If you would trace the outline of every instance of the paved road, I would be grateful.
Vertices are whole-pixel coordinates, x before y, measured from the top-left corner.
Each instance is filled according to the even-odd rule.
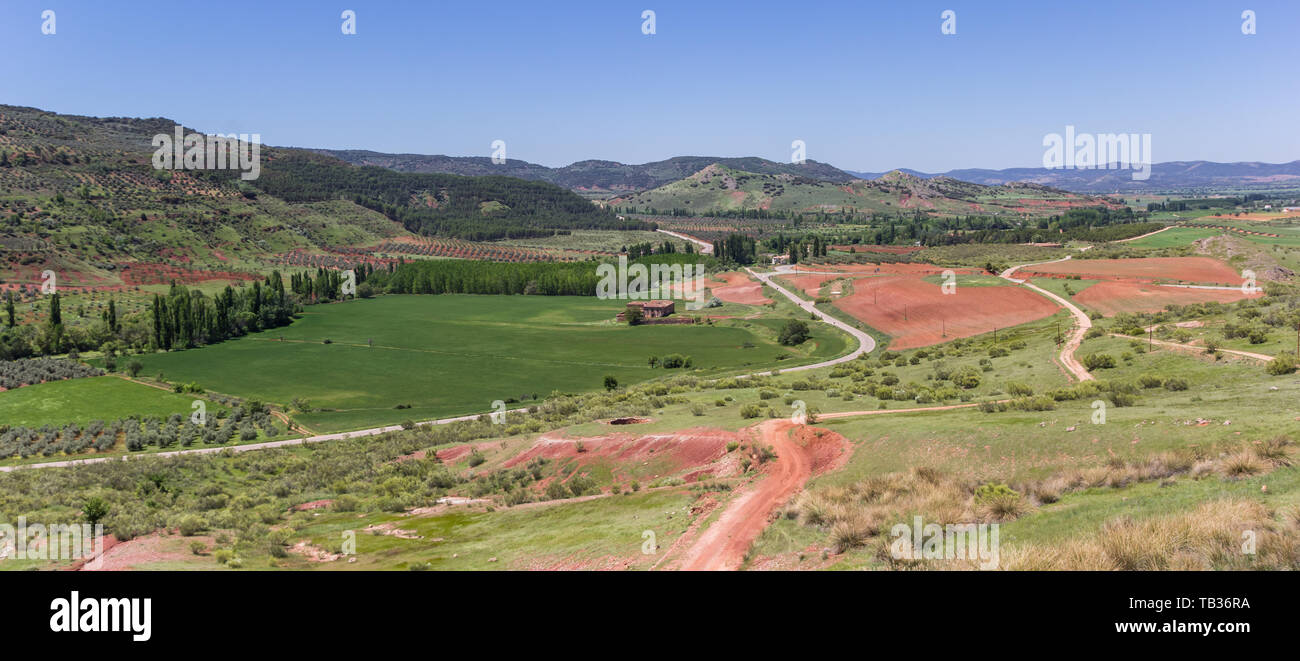
[[[1091,319],[1080,309],[1069,301],[1058,295],[1029,283],[1026,279],[1015,279],[1013,276],[1016,270],[1027,267],[1050,263],[1055,263],[1070,260],[1070,255],[1060,259],[1014,266],[999,274],[1002,278],[1030,289],[1056,302],[1069,311],[1075,317],[1077,324],[1074,332],[1064,345],[1059,356],[1061,364],[1079,380],[1084,381],[1096,379],[1075,357],[1075,353],[1081,344],[1087,331],[1092,327]]]
[[[850,361],[875,350],[877,342],[867,333],[835,318],[816,308],[814,304],[801,298],[774,282],[771,278],[778,273],[765,274],[756,272],[750,268],[745,268],[749,273],[763,283],[779,292],[800,308],[816,316],[822,321],[848,333],[859,341],[859,347],[854,351],[838,358],[813,364],[787,368],[778,370],[781,373],[785,373],[822,368]],[[771,375],[773,371],[766,371],[754,375]]]

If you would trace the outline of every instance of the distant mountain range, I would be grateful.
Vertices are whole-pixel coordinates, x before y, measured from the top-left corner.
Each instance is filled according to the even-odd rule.
[[[1252,162],[1220,163],[1205,161],[1184,161],[1153,164],[1148,180],[1138,182],[1132,179],[1133,171],[1126,169],[1048,169],[1044,168],[974,169],[958,169],[940,173],[928,173],[907,169],[901,171],[925,179],[943,176],[986,185],[997,185],[1010,182],[1029,182],[1075,192],[1097,193],[1177,190],[1232,187],[1255,188],[1300,187],[1300,160],[1279,164]],[[854,176],[869,180],[879,178],[883,173],[845,171]]]
[[[314,150],[354,164],[378,166],[405,172],[435,172],[470,176],[499,175],[544,181],[584,193],[620,195],[653,189],[692,175],[715,163],[738,171],[775,175],[782,174],[835,183],[846,183],[856,179],[875,180],[887,173],[844,170],[812,160],[799,164],[781,163],[755,157],[733,158],[683,156],[637,165],[600,160],[581,161],[556,169],[511,158],[499,166],[486,157],[458,157],[438,155],[391,154],[362,150]],[[1279,164],[1256,162],[1219,163],[1206,161],[1185,161],[1154,164],[1146,181],[1133,181],[1131,169],[1072,169],[1012,168],[999,170],[974,168],[931,173],[904,168],[896,170],[925,180],[941,176],[982,185],[998,185],[1011,182],[1026,182],[1079,193],[1098,193],[1184,190],[1218,188],[1258,188],[1300,187],[1300,160]]]

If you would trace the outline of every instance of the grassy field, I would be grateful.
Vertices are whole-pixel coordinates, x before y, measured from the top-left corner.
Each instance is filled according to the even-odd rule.
[[[1206,228],[1172,228],[1156,234],[1132,241],[1124,242],[1126,246],[1148,248],[1163,248],[1188,245],[1194,241],[1222,234],[1222,230]]]
[[[779,346],[774,339],[783,319],[723,320],[712,325],[631,327],[611,321],[623,302],[576,297],[389,296],[312,308],[290,327],[260,333],[206,348],[141,356],[145,375],[163,374],[170,381],[197,382],[206,389],[288,405],[295,399],[308,401],[312,410],[295,417],[316,431],[336,431],[414,420],[489,411],[493,401],[545,397],[553,391],[576,392],[600,389],[606,374],[626,385],[666,375],[667,370],[649,368],[648,357],[677,353],[692,357],[694,373],[706,375],[801,363],[842,354],[847,350],[846,338],[837,331],[815,323],[813,340],[796,348]]]
[[[110,421],[135,416],[144,416],[165,418],[173,414],[190,415],[194,396],[164,391],[115,376],[102,376],[58,381],[24,387],[0,393],[0,423],[34,428],[47,424],[55,426],[70,423],[85,424],[93,420]],[[217,405],[209,403],[209,410],[215,412]]]
[[[1158,350],[1139,354],[1128,340],[1106,337],[1085,340],[1080,354],[1107,353],[1117,358],[1118,367],[1095,372],[1099,379],[1132,383],[1145,374],[1186,379],[1189,389],[1175,392],[1162,388],[1140,389],[1134,406],[1109,407],[1105,424],[1091,424],[1091,401],[1059,401],[1054,411],[987,413],[972,409],[821,421],[818,425],[838,432],[854,441],[855,452],[845,468],[813,480],[808,488],[814,492],[926,466],[969,483],[1012,483],[1044,479],[1071,470],[1097,469],[1118,461],[1138,461],[1164,451],[1200,451],[1213,458],[1220,452],[1288,433],[1300,411],[1295,398],[1300,392],[1300,377],[1267,377],[1259,364]],[[1300,471],[1293,467],[1246,479],[1226,480],[1215,476],[1172,480],[1172,484],[1139,482],[1079,491],[1004,525],[1002,542],[1067,543],[1073,538],[1099,530],[1103,523],[1120,515],[1138,519],[1184,514],[1207,502],[1230,498],[1254,499],[1273,507],[1292,507],[1300,502]],[[787,554],[828,543],[826,531],[782,518],[769,527],[754,549],[755,556]],[[836,569],[880,565],[870,548],[849,552],[835,563]]]

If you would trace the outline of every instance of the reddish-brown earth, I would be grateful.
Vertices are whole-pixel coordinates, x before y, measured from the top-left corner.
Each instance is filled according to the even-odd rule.
[[[1128,278],[1147,280],[1159,280],[1180,281],[1195,283],[1236,285],[1244,281],[1241,275],[1226,263],[1209,257],[1164,257],[1159,258],[1109,259],[1074,259],[1025,267],[1018,271],[1020,275],[1040,274],[1055,275],[1078,275],[1082,277],[1103,279]]]
[[[718,274],[716,278],[726,281],[726,285],[712,288],[712,294],[720,300],[726,302],[756,305],[771,303],[772,301],[764,296],[762,290],[762,285],[751,278],[747,274],[738,272]]]
[[[1259,298],[1263,293],[1245,294],[1239,289],[1201,289],[1164,286],[1146,283],[1103,281],[1092,285],[1072,297],[1074,301],[1110,316],[1120,313],[1145,312],[1159,312],[1169,305],[1184,305],[1206,302],[1232,302],[1248,298]]]
[[[958,287],[954,294],[943,294],[940,286],[914,277],[883,277],[854,280],[854,293],[835,302],[836,306],[858,319],[892,337],[889,348],[893,350],[908,349],[942,343],[956,338],[973,336],[1038,320],[1054,314],[1059,308],[1053,302],[1028,290],[1013,286]]]
[[[723,512],[682,554],[681,558],[673,563],[685,570],[726,570],[738,568],[743,562],[745,553],[766,527],[775,511],[800,490],[811,476],[837,467],[847,460],[849,444],[841,435],[827,430],[799,425],[784,419],[765,421],[749,431],[757,434],[759,442],[772,447],[778,458],[763,465],[764,476],[733,497]]]
[[[744,437],[737,432],[699,427],[669,433],[637,434],[622,432],[587,438],[568,438],[561,431],[542,435],[529,449],[505,462],[506,468],[521,465],[539,457],[555,460],[576,459],[579,466],[603,462],[619,473],[632,474],[648,471],[660,476],[674,475],[693,468],[698,469],[693,474],[697,479],[708,474],[715,474],[724,467],[718,461],[728,455],[726,447],[729,442],[740,442]]]

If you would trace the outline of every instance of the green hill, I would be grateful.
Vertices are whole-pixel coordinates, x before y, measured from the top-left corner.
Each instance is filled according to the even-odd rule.
[[[695,215],[710,215],[720,212],[751,210],[794,212],[840,212],[886,214],[922,212],[935,215],[979,215],[1019,217],[1053,215],[1071,207],[1115,206],[1102,198],[1070,193],[1038,185],[1020,183],[997,186],[986,186],[944,177],[925,179],[898,171],[888,173],[877,179],[833,182],[781,173],[772,174],[738,170],[715,162],[686,178],[650,190],[610,200],[612,206],[652,213],[682,210]]]
[[[10,285],[38,284],[43,270],[56,270],[61,285],[107,286],[138,283],[129,270],[163,272],[162,279],[196,271],[220,273],[263,271],[282,254],[369,245],[419,234],[470,239],[549,235],[556,229],[645,229],[645,223],[624,221],[568,190],[547,183],[509,178],[401,173],[374,167],[362,168],[306,150],[262,146],[259,177],[245,182],[237,170],[159,170],[153,164],[155,135],[172,135],[177,123],[167,119],[101,118],[58,114],[32,108],[0,105],[0,278]]]

